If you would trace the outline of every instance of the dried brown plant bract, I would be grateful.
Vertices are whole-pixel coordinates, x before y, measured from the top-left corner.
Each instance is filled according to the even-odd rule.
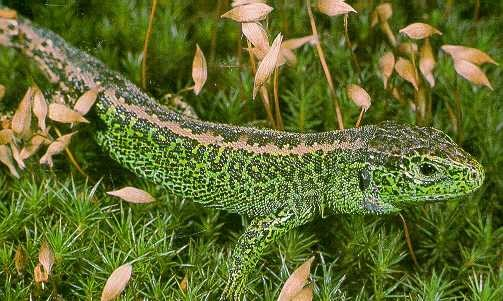
[[[329,16],[335,16],[345,14],[352,12],[357,13],[357,11],[351,6],[345,2],[341,0],[319,0],[318,3],[318,7],[319,11]]]
[[[0,101],[4,98],[6,90],[5,86],[0,84]]]
[[[15,134],[20,135],[18,136],[24,137],[29,136],[30,132],[31,120],[31,111],[34,92],[32,87],[30,87],[25,94],[18,107],[12,119],[12,128]]]
[[[36,283],[39,283],[44,282],[44,283],[48,282],[49,275],[48,274],[43,268],[41,264],[39,263],[35,266],[34,271],[34,279]]]
[[[391,44],[394,46],[397,44],[395,36],[388,22],[391,17],[393,13],[391,3],[382,3],[376,7],[373,11],[371,15],[371,27],[373,27],[380,23],[380,28],[382,32],[386,35]]]
[[[290,39],[283,41],[282,46],[282,48],[293,50],[294,50],[301,47],[307,43],[313,45],[319,42],[318,41],[317,37],[313,35],[303,37]]]
[[[434,68],[436,63],[431,46],[429,39],[425,39],[423,46],[421,48],[420,53],[419,68],[421,72],[428,82],[431,88],[435,86],[435,79],[433,73]]]
[[[270,49],[265,49],[265,50],[257,48],[258,47],[254,47],[250,48],[245,48],[250,54],[251,55],[255,56],[258,60],[263,60],[263,59],[269,50]]]
[[[123,291],[127,285],[131,277],[132,273],[132,264],[124,264],[113,271],[107,280],[101,295],[101,301],[110,301],[116,299]]]
[[[256,3],[266,3],[266,1],[264,0],[234,0],[231,4],[232,7],[242,6],[244,5]]]
[[[44,96],[42,92],[37,86],[33,86],[32,88],[34,92],[33,93],[33,112],[37,119],[38,123],[38,127],[44,132],[46,131],[46,119],[48,111],[48,108],[47,103]]]
[[[440,48],[445,52],[448,53],[453,59],[458,60],[465,60],[477,65],[480,65],[485,63],[489,63],[497,65],[499,64],[486,53],[478,49],[457,45],[444,45]]]
[[[6,116],[0,116],[0,128],[5,129],[11,129],[11,120]]]
[[[278,298],[278,301],[290,301],[300,293],[305,287],[307,283],[310,272],[311,265],[314,260],[314,255],[296,269],[290,276],[285,283],[282,289]]]
[[[395,69],[399,76],[413,85],[416,90],[418,90],[418,83],[415,71],[415,69],[412,63],[408,60],[400,57],[396,63],[395,65]]]
[[[11,174],[12,175],[17,178],[19,178],[19,175],[16,169],[12,160],[12,156],[11,151],[9,147],[5,145],[0,145],[0,162],[4,164],[9,170]]]
[[[401,43],[398,47],[399,52],[406,55],[410,56],[415,55],[418,51],[418,47],[416,43],[404,42],[405,43]]]
[[[132,203],[140,204],[145,203],[150,203],[155,201],[154,197],[153,197],[147,192],[143,190],[133,187],[125,187],[123,188],[118,190],[112,191],[107,192],[107,194],[113,196],[118,197],[127,202]]]
[[[400,91],[397,87],[393,87],[392,92],[391,90],[391,95],[397,100],[401,103],[405,102],[404,101],[403,96],[402,96]]]
[[[11,143],[12,139],[13,141],[14,134],[12,130],[10,129],[2,129],[4,130],[0,130],[0,145],[3,145]]]
[[[23,248],[24,247],[18,246],[16,250],[15,256],[14,259],[15,267],[18,274],[21,275],[24,273],[26,267],[27,261],[27,257],[26,253]]]
[[[17,147],[14,142],[11,142],[10,145],[12,153],[12,155],[18,166],[22,171],[26,166],[23,160],[20,155],[19,149]]]
[[[493,91],[493,88],[487,77],[483,71],[476,65],[468,61],[462,60],[455,60],[454,65],[456,72],[464,78],[476,85],[482,85],[487,87]]]
[[[80,96],[75,104],[73,109],[77,112],[81,114],[82,116],[86,115],[96,102],[99,91],[99,87],[94,87]]]
[[[363,118],[364,113],[368,110],[371,104],[371,98],[367,92],[361,87],[357,85],[353,84],[352,84],[347,87],[346,91],[348,96],[361,110],[355,126],[355,127],[359,127]]]
[[[51,143],[49,139],[39,134],[35,134],[30,140],[29,143],[22,148],[20,152],[20,156],[22,160],[26,160],[27,159],[35,153],[36,153],[42,144],[47,143],[45,144]]]
[[[0,18],[11,19],[16,19],[17,17],[17,13],[16,11],[11,9],[3,8],[4,9],[0,9]]]
[[[245,36],[251,44],[262,52],[266,53],[269,49],[269,39],[267,33],[261,24],[254,22],[249,23],[242,23],[242,31]]]
[[[51,273],[55,258],[52,250],[47,243],[48,242],[43,242],[40,249],[39,254],[39,262],[43,267],[45,272],[49,275]]]
[[[301,290],[297,295],[292,298],[291,297],[291,301],[312,301],[313,299],[313,290],[312,285],[309,285]]]
[[[192,70],[192,77],[195,84],[193,90],[196,95],[198,95],[202,89],[207,79],[207,65],[206,60],[204,54],[197,43],[196,46],[196,50],[193,61]]]
[[[278,34],[271,46],[270,49],[261,62],[258,67],[255,76],[253,94],[253,99],[255,99],[258,89],[263,86],[268,79],[272,74],[277,65],[282,39],[282,35]]]
[[[181,291],[185,293],[186,292],[187,292],[189,287],[188,284],[188,277],[186,274],[183,279],[181,281],[179,285]]]
[[[371,105],[371,98],[367,92],[361,87],[360,86],[355,84],[352,84],[347,86],[347,90],[346,90],[349,97],[357,106],[365,111],[367,111]]]
[[[375,10],[377,16],[380,22],[385,22],[392,17],[393,12],[391,3],[383,3],[379,5],[378,5]]]
[[[379,68],[383,78],[384,87],[387,88],[387,83],[393,72],[395,64],[395,58],[392,52],[388,51],[380,58],[379,63]]]
[[[293,50],[297,49],[297,48],[301,47],[307,43],[315,44],[317,40],[313,35],[309,36],[298,38],[287,40],[282,42],[279,55],[278,60],[276,67],[280,67],[286,63],[291,66],[295,66],[297,62],[297,58]]]
[[[223,18],[228,18],[233,20],[237,22],[254,22],[264,20],[269,13],[274,9],[267,4],[261,3],[254,3],[235,7],[227,12],[220,17]]]
[[[439,30],[432,26],[428,24],[422,23],[413,23],[400,30],[399,32],[404,34],[408,36],[409,38],[414,39],[424,39],[429,37],[435,34],[442,35],[442,34]]]
[[[291,49],[285,48],[282,46],[280,50],[280,54],[278,59],[277,66],[278,67],[286,63],[287,63],[292,66],[296,64],[297,62],[297,58],[295,54]]]
[[[89,121],[82,116],[82,114],[70,108],[63,104],[57,103],[52,103],[49,105],[48,116],[51,120],[62,123],[89,123]]]
[[[41,158],[39,162],[41,164],[46,164],[52,167],[53,165],[52,157],[57,154],[61,153],[69,144],[73,135],[77,133],[76,132],[72,132],[74,133],[67,134],[60,137],[56,140],[50,144],[46,152]]]

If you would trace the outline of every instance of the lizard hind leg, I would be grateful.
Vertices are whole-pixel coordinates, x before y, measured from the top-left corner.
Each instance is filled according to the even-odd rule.
[[[299,210],[299,208],[287,208],[265,216],[256,217],[246,229],[244,233],[240,236],[232,254],[227,284],[221,297],[220,300],[240,300],[244,292],[247,277],[254,267],[265,249],[275,241],[292,229],[308,222],[313,215],[315,210],[310,207]]]

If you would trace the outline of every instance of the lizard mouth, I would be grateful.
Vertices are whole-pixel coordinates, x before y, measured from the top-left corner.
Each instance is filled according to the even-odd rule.
[[[411,201],[411,203],[423,202],[427,203],[431,203],[463,197],[467,196],[473,193],[480,188],[481,184],[482,184],[483,180],[481,181],[473,182],[470,189],[466,189],[456,192],[439,194],[429,195],[413,196],[415,195],[402,195],[397,197],[397,200],[402,200],[406,199]],[[409,203],[399,202],[393,202],[393,206],[399,207],[400,208]]]

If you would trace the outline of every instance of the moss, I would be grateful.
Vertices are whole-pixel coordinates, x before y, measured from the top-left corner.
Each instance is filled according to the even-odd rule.
[[[123,300],[150,299],[189,300],[212,299],[224,287],[227,257],[245,219],[234,215],[207,209],[165,194],[159,187],[141,180],[113,163],[82,133],[71,145],[77,160],[92,177],[87,182],[62,156],[58,157],[53,170],[43,169],[33,158],[19,180],[9,177],[2,168],[0,176],[0,300],[28,299],[30,294],[39,298],[98,299],[108,274],[125,262],[133,262],[134,275],[123,296]],[[450,58],[439,52],[436,70],[438,83],[433,93],[433,125],[448,132],[481,161],[486,168],[487,180],[482,189],[470,197],[406,210],[403,214],[408,224],[418,264],[414,265],[408,252],[400,219],[396,216],[381,217],[335,216],[320,220],[293,231],[267,252],[249,281],[249,299],[274,299],[292,269],[315,253],[318,259],[313,272],[316,298],[324,300],[359,300],[392,298],[421,300],[442,299],[502,300],[503,190],[503,116],[502,70],[498,67],[484,67],[496,91],[475,88],[455,74]],[[209,79],[200,97],[187,93],[182,96],[197,109],[203,119],[240,124],[266,119],[261,102],[251,100],[252,79],[245,52],[241,58],[242,70],[237,56],[240,33],[238,24],[217,19],[216,4],[210,1],[160,1],[149,57],[149,93],[159,98],[166,93],[174,93],[191,84],[190,71],[196,41],[209,57]],[[103,60],[108,65],[139,84],[140,57],[150,5],[149,1],[55,1],[1,1]],[[369,25],[370,7],[361,6],[358,15],[350,16],[350,33],[362,71],[356,72],[347,49],[339,43],[343,38],[342,19],[316,15],[329,65],[334,76],[347,127],[355,124],[359,111],[343,94],[345,84],[359,82],[371,94],[374,101],[363,122],[371,124],[388,118],[415,123],[415,114],[392,98],[383,88],[377,70],[377,59],[388,48],[385,37]],[[422,20],[438,27],[444,34],[431,40],[437,50],[441,44],[461,44],[482,49],[498,60],[503,58],[501,4],[483,1],[477,21],[473,21],[473,2],[456,2],[449,12],[445,4],[436,7],[429,1],[395,1],[391,27],[395,32],[409,23]],[[313,48],[306,46],[297,50],[298,64],[281,70],[280,95],[286,128],[293,131],[316,131],[336,128],[335,115],[321,67]],[[12,110],[32,81],[48,86],[32,65],[9,50],[0,49],[0,83],[7,87],[7,95],[0,105],[0,112]],[[282,32],[288,38],[311,34],[303,1],[273,1],[275,9],[268,21],[270,33]],[[56,260],[50,282],[44,289],[35,285],[33,275],[40,246],[45,239],[55,252]],[[152,193],[160,202],[142,206],[120,203],[103,193],[124,185],[140,187]],[[455,130],[448,117],[447,106],[453,106],[458,96],[462,106],[461,129]],[[27,261],[25,273],[17,274],[14,264],[14,255],[19,245],[26,251]],[[177,285],[186,274],[190,289],[184,294]],[[412,89],[395,78],[407,97],[413,97]],[[212,49],[212,37],[215,33],[216,48]]]

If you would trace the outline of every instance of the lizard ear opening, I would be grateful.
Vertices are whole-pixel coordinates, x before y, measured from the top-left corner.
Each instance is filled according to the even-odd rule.
[[[372,175],[372,171],[368,167],[364,167],[364,168],[358,171],[358,182],[359,188],[362,193],[363,197],[362,205],[364,213],[371,214],[387,214],[399,211],[400,209],[396,207],[389,203],[383,201],[379,194],[379,188],[375,186],[373,182]]]

